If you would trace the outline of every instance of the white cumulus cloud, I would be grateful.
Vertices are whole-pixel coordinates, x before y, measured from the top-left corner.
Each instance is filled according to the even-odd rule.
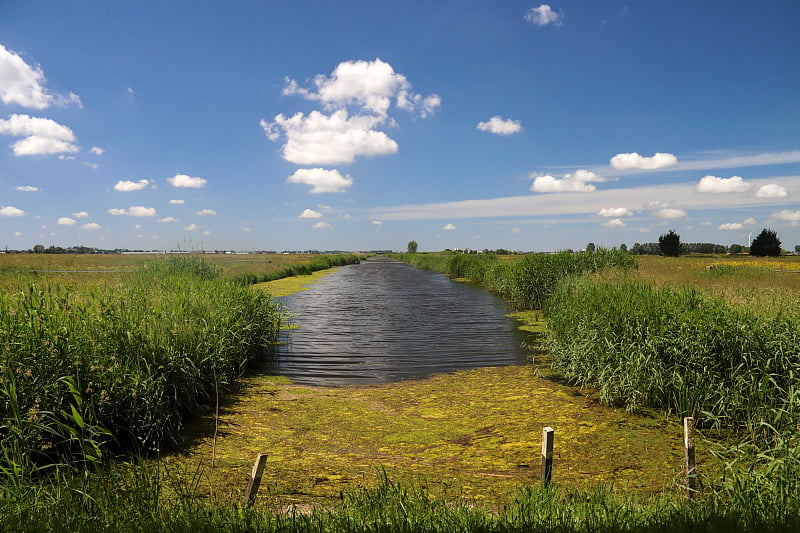
[[[102,228],[102,226],[97,223],[91,222],[93,223],[88,223],[80,227],[83,229],[92,231],[94,230],[98,230]]]
[[[487,121],[478,123],[477,128],[479,130],[501,135],[510,135],[522,131],[521,121],[509,119],[504,119],[499,116],[493,116]]]
[[[787,190],[783,186],[775,184],[768,184],[759,188],[756,194],[757,197],[762,198],[782,198],[788,196]]]
[[[150,181],[146,179],[143,179],[136,182],[132,181],[124,180],[119,180],[114,186],[114,190],[122,192],[129,192],[138,191],[146,188],[150,183]]]
[[[160,223],[175,223],[179,221],[178,219],[170,216],[167,216],[169,217],[162,218],[157,221]]]
[[[33,186],[29,186],[25,185],[27,186],[17,186],[16,189],[17,191],[26,192],[38,192],[40,188]]]
[[[543,4],[535,8],[531,8],[525,16],[525,20],[533,23],[539,26],[545,26],[550,24],[561,25],[563,18],[563,14],[556,12],[547,4]]]
[[[183,174],[176,174],[175,176],[167,179],[168,183],[174,187],[179,188],[201,188],[206,186],[208,180],[198,177],[193,177]]]
[[[793,211],[786,209],[772,214],[772,218],[774,219],[792,222],[800,222],[800,210]]]
[[[76,218],[88,218],[89,214],[85,211],[79,211],[81,212],[72,213],[72,216]]]
[[[535,179],[530,189],[535,192],[547,193],[566,192],[591,192],[597,189],[591,182],[603,182],[607,180],[593,172],[584,169],[580,169],[571,174],[566,174],[559,178],[549,175],[539,175],[534,173],[529,176]]]
[[[456,229],[456,227],[454,224],[450,223],[446,224],[442,229],[446,231],[452,231]]]
[[[72,218],[68,217],[62,217],[58,218],[57,223],[59,225],[71,226],[76,224],[76,220]]]
[[[756,219],[752,218],[748,218],[743,221],[743,224],[752,225],[757,223]]]
[[[90,152],[93,154],[97,155],[101,155],[103,154],[105,150],[99,147],[95,146],[94,146],[90,148]]]
[[[678,161],[675,155],[668,153],[656,153],[652,156],[648,157],[642,156],[635,152],[631,153],[620,153],[611,158],[610,162],[613,167],[619,170],[633,169],[654,170],[671,167],[677,165]]]
[[[276,116],[273,123],[268,123],[262,119],[260,123],[270,140],[278,140],[281,130],[286,135],[286,142],[283,146],[282,153],[285,160],[299,165],[352,163],[357,156],[366,156],[387,155],[397,153],[399,149],[397,143],[382,131],[374,128],[382,123],[382,119],[363,115],[349,116],[347,110],[339,110],[329,115],[314,110],[306,116],[302,111],[288,118],[281,114]]]
[[[185,201],[180,199],[172,199],[168,202],[172,205],[180,205],[184,204]]]
[[[597,216],[608,217],[614,217],[631,216],[634,214],[629,210],[622,207],[618,207],[616,208],[604,208],[600,210],[597,214]]]
[[[372,219],[371,224],[378,226],[382,226],[383,224],[383,222],[378,220],[373,220]]]
[[[156,212],[155,208],[151,208],[142,206],[132,206],[127,209],[113,208],[108,210],[107,212],[112,215],[124,215],[136,217],[149,217],[156,216]]]
[[[210,209],[203,209],[199,211],[197,211],[197,215],[200,216],[209,216],[218,214],[214,210]]]
[[[0,206],[0,216],[5,217],[17,217],[25,215],[25,212],[22,210],[13,206]]]
[[[315,219],[320,218],[323,216],[321,213],[314,211],[310,209],[305,209],[298,217],[298,218],[305,219]]]
[[[724,178],[708,175],[700,179],[696,187],[696,191],[702,193],[728,193],[743,192],[750,189],[750,184],[746,183],[740,176],[733,176],[729,178]]]
[[[329,76],[320,74],[314,77],[312,89],[302,87],[293,79],[287,77],[283,95],[297,94],[321,104],[324,112],[312,111],[306,115],[300,112],[288,117],[283,114],[276,115],[271,123],[263,119],[259,122],[269,139],[275,141],[285,136],[282,154],[285,160],[302,165],[313,165],[351,163],[356,157],[395,154],[398,150],[397,143],[381,130],[381,126],[397,124],[388,114],[393,102],[396,109],[417,113],[424,118],[434,112],[441,104],[441,98],[434,94],[426,96],[413,92],[410,83],[402,74],[395,72],[391,65],[378,59],[372,61],[346,61],[339,64]]]
[[[681,218],[685,217],[687,213],[684,210],[675,208],[664,208],[654,213],[660,218],[667,219],[674,219]]]
[[[312,168],[310,169],[299,169],[287,178],[287,183],[299,183],[313,186],[309,193],[315,194],[322,193],[331,193],[342,192],[353,184],[353,178],[348,175],[342,176],[337,169],[329,170],[318,168]]]
[[[325,222],[321,221],[312,226],[313,229],[326,229],[332,227],[331,225]]]
[[[194,223],[184,227],[184,230],[189,231],[194,231],[198,229],[198,226]]]
[[[720,225],[719,224],[718,229],[723,230],[740,230],[744,227],[742,223],[724,223]]]
[[[603,227],[612,228],[621,228],[626,227],[626,226],[622,219],[619,218],[615,218],[601,224]]]
[[[440,98],[436,95],[424,97],[411,91],[411,85],[403,74],[395,72],[390,64],[377,58],[373,61],[360,60],[340,62],[329,77],[321,74],[315,77],[313,82],[316,90],[310,90],[299,86],[296,81],[290,78],[286,78],[286,86],[283,91],[284,95],[298,94],[308,99],[321,102],[326,109],[333,110],[353,106],[380,117],[386,116],[393,100],[399,108],[408,111],[419,110],[424,115],[428,114],[440,104]]]
[[[74,153],[79,151],[78,146],[74,144],[76,140],[75,136],[71,129],[50,119],[29,116],[22,114],[13,114],[7,119],[0,119],[0,134],[24,138],[11,145],[16,156]]]
[[[46,81],[43,71],[38,65],[30,66],[17,54],[0,45],[0,100],[5,104],[17,104],[24,107],[43,110],[51,105],[63,106],[72,103],[81,105],[80,99],[74,92],[66,96],[49,93],[44,86]]]

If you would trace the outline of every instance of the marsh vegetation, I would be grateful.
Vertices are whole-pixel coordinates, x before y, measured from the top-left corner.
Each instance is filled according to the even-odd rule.
[[[574,478],[564,471],[555,488],[537,488],[523,458],[538,446],[529,437],[550,421],[532,415],[538,409],[557,413],[576,389],[550,381],[548,387],[564,387],[560,406],[548,406],[540,394],[542,383],[531,365],[453,374],[387,388],[311,390],[285,383],[245,379],[235,395],[225,395],[250,362],[270,355],[281,317],[268,293],[248,285],[291,267],[276,257],[249,264],[225,257],[198,262],[184,257],[144,264],[142,258],[125,256],[124,263],[89,265],[84,258],[45,258],[69,263],[28,266],[15,257],[1,265],[0,317],[2,364],[0,391],[0,512],[5,530],[241,530],[324,531],[346,530],[499,531],[533,529],[545,531],[792,530],[800,525],[800,453],[797,448],[798,404],[797,393],[800,278],[796,258],[764,259],[733,257],[634,258],[621,252],[601,250],[591,253],[504,257],[419,254],[404,255],[409,263],[480,282],[524,309],[543,309],[548,356],[556,377],[585,388],[572,400],[584,410],[564,419],[565,467],[581,457],[580,446],[595,446],[579,428],[597,429],[630,411],[651,413],[653,435],[645,424],[630,426],[630,440],[643,447],[641,462],[653,461],[647,449],[664,462],[663,479],[644,492],[573,463]],[[164,457],[165,449],[191,436],[200,446],[215,445],[210,426],[239,411],[250,417],[263,403],[274,417],[261,434],[278,441],[262,442],[233,425],[221,427],[220,436],[240,437],[241,456],[217,449],[215,471],[206,462]],[[696,415],[708,440],[699,504],[685,501],[679,490],[679,434],[659,440],[681,415]],[[233,503],[255,446],[279,450],[275,482],[297,486],[269,486],[262,506],[246,510]],[[370,431],[365,441],[380,443],[378,456],[369,444],[351,472],[343,450],[359,443],[337,426],[356,405],[364,412],[353,423]],[[329,493],[310,508],[268,495]],[[307,438],[303,450],[321,449],[293,460],[276,442]],[[343,472],[314,476],[324,455],[324,449]],[[406,446],[417,465],[405,470],[390,458]],[[475,406],[475,416],[459,415],[466,426],[454,426],[454,406]],[[33,273],[29,270],[106,270],[113,273]],[[285,428],[279,426],[290,406],[301,407]],[[222,418],[196,416],[215,411],[220,393]],[[452,483],[437,486],[440,472],[451,472]],[[478,390],[474,403],[452,403]],[[541,332],[539,312],[528,327]],[[641,479],[643,471],[632,469],[630,479]],[[130,450],[152,459],[133,459]]]

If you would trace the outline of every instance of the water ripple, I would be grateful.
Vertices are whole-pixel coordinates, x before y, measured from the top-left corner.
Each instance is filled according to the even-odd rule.
[[[280,299],[300,329],[286,330],[273,370],[299,383],[321,385],[376,384],[476,367],[506,365],[524,362],[530,353],[522,346],[526,337],[506,315],[510,311],[504,301],[473,285],[454,282],[440,273],[417,270],[405,264],[384,258],[374,258],[359,264],[342,268],[311,288]]]

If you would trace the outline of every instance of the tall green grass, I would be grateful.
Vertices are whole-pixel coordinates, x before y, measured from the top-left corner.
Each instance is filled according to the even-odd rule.
[[[417,268],[440,271],[454,278],[465,278],[482,283],[489,289],[509,298],[522,307],[531,308],[541,308],[560,282],[567,277],[580,274],[596,272],[603,269],[614,267],[624,269],[636,268],[636,261],[633,256],[615,249],[600,249],[594,252],[571,253],[566,251],[553,254],[538,253],[526,255],[521,260],[512,262],[500,260],[493,254],[396,254],[395,257]]]
[[[337,254],[339,255],[323,256],[316,258],[309,263],[289,265],[277,271],[265,274],[244,273],[235,277],[234,280],[243,284],[255,284],[300,275],[308,275],[318,271],[340,266],[353,264],[357,264],[362,260],[362,256],[351,254]]]
[[[599,387],[602,398],[609,403],[622,402],[630,408],[653,405],[686,416],[693,416],[705,425],[744,429],[752,433],[764,420],[781,429],[796,424],[800,413],[798,382],[800,375],[800,323],[781,315],[766,319],[689,288],[660,288],[634,283],[609,284],[580,279],[572,279],[559,286],[544,308],[548,317],[549,351],[554,365],[568,378],[579,384],[592,384]]]
[[[33,486],[18,501],[0,500],[3,531],[138,532],[164,531],[277,532],[478,532],[639,532],[796,531],[800,524],[800,493],[796,490],[786,499],[775,498],[775,493],[753,483],[743,473],[736,476],[736,494],[752,496],[757,493],[758,499],[732,503],[722,491],[708,494],[693,503],[679,497],[663,495],[641,501],[613,494],[605,487],[581,492],[535,486],[522,487],[510,496],[505,506],[492,512],[456,494],[448,498],[433,497],[424,489],[396,484],[386,477],[373,489],[365,489],[342,495],[341,500],[325,507],[303,510],[270,509],[268,493],[259,498],[268,505],[248,509],[233,505],[222,506],[198,497],[191,476],[177,475],[164,469],[138,464],[88,476],[62,473],[58,484]]]
[[[100,461],[106,450],[155,450],[174,443],[185,419],[215,402],[217,393],[229,386],[250,361],[270,355],[279,330],[279,311],[267,294],[221,278],[217,269],[192,258],[175,257],[150,263],[138,273],[116,284],[79,291],[29,281],[14,291],[0,293],[0,490],[19,485],[22,478],[48,466]]]

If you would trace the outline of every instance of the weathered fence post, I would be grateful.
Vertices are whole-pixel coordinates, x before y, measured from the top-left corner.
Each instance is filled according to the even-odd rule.
[[[684,424],[685,464],[686,473],[687,495],[689,499],[693,499],[696,492],[695,450],[694,441],[694,435],[695,429],[693,417],[684,417]]]
[[[260,485],[268,454],[259,454],[253,466],[244,498],[243,504],[245,507],[249,507],[253,504]]]
[[[554,441],[554,430],[550,426],[543,428],[542,445],[542,469],[541,473],[543,486],[547,486],[551,482]]]

